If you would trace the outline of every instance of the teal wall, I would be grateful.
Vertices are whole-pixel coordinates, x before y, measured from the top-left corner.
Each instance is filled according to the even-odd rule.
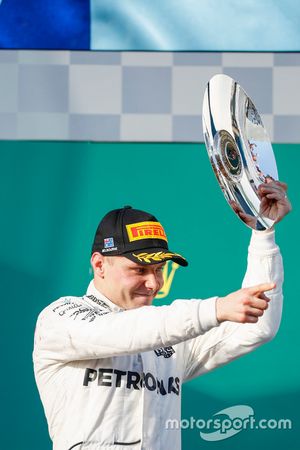
[[[1,336],[2,351],[1,388],[2,395],[1,422],[1,446],[6,449],[23,450],[49,450],[51,446],[43,413],[33,378],[31,357],[34,328],[37,315],[42,308],[57,297],[64,295],[82,295],[89,281],[89,255],[94,232],[99,220],[107,210],[127,204],[153,212],[165,226],[169,239],[170,247],[186,256],[190,263],[190,267],[177,270],[169,296],[159,301],[168,303],[175,298],[206,297],[225,294],[239,288],[245,268],[246,253],[250,232],[234,215],[226,203],[211,170],[204,146],[199,144],[124,144],[52,142],[2,142],[0,151],[1,189],[1,257],[2,313]],[[201,440],[196,429],[183,431],[183,449],[227,449],[298,448],[300,436],[299,424],[300,384],[299,341],[299,236],[298,181],[300,162],[300,145],[274,145],[281,180],[288,182],[294,207],[293,213],[277,226],[277,240],[281,247],[285,263],[285,305],[282,325],[275,340],[251,354],[185,385],[184,389],[183,416],[207,419],[222,408],[245,403],[254,408],[257,418],[290,418],[293,422],[292,430],[244,431],[225,441],[212,443]]]

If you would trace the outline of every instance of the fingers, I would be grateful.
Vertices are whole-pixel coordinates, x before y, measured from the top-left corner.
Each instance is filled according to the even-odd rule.
[[[264,292],[272,289],[275,287],[275,283],[264,283],[259,285],[248,288],[249,296],[245,297],[243,304],[243,314],[242,323],[256,323],[260,317],[264,314],[264,311],[268,308],[269,304],[270,298],[265,295]]]
[[[262,210],[268,206],[268,199],[266,197],[262,197],[261,199],[261,203],[260,208]]]
[[[275,198],[277,199],[281,199],[286,198],[287,186],[287,184],[279,181],[277,181],[266,179],[266,183],[263,183],[259,185],[258,189],[258,193],[261,198],[265,195],[275,193],[280,193],[282,197],[280,198]]]
[[[268,199],[272,199],[280,201],[280,200],[284,200],[285,199],[285,195],[283,196],[281,192],[277,191],[277,192],[266,194],[266,196]]]
[[[292,207],[290,202],[286,194],[287,188],[287,184],[277,181],[271,181],[261,184],[258,188],[258,195],[261,201],[260,206],[260,212],[265,216],[273,220],[276,224],[291,211]]]
[[[287,184],[283,182],[274,180],[273,178],[267,176],[266,179],[266,183],[261,184],[264,185],[269,185],[278,186],[280,187],[286,192],[288,188]]]
[[[288,188],[288,187],[286,183],[278,181],[275,183],[280,186],[286,193]]]
[[[263,316],[263,315],[265,311],[268,307],[268,303],[266,301],[265,303],[265,307],[263,308],[249,308],[247,313],[245,313],[244,318],[244,323],[255,323],[258,321],[259,317]]]
[[[244,301],[243,309],[241,315],[241,322],[244,323],[255,323],[258,321],[259,317],[263,316],[264,312],[268,308],[269,304],[268,303],[270,299],[266,299],[264,300],[254,297],[249,299],[246,305]]]
[[[257,323],[259,319],[260,318],[252,315],[246,315],[245,317],[245,321],[244,319],[243,323]]]
[[[280,197],[282,198],[286,198],[286,190],[281,187],[282,186],[272,184],[266,185],[268,184],[261,184],[258,188],[258,192],[261,197],[265,196],[269,194],[276,193],[282,196]]]
[[[229,203],[232,208],[234,211],[234,212],[238,214],[238,213],[242,212],[242,210],[240,206],[238,205],[236,201],[232,200],[230,200]]]
[[[263,298],[251,297],[246,307],[247,308],[248,306],[248,310],[245,311],[251,313],[251,310],[254,309],[264,310],[268,308],[268,305],[271,299],[265,296],[265,298],[261,299]]]
[[[255,297],[263,300],[264,300],[268,302],[271,300],[269,297],[268,297],[263,293],[262,293],[258,296],[260,297]]]
[[[220,323],[227,320],[240,323],[253,323],[257,322],[258,318],[262,316],[267,308],[270,300],[264,293],[272,289],[276,286],[272,281],[247,288],[243,288],[237,291],[232,293],[225,297],[217,298],[216,303],[216,314],[218,322]]]
[[[262,315],[264,310],[268,309],[268,303],[269,305],[270,298],[264,296],[264,298],[260,298],[252,296],[253,297],[249,296],[248,298],[244,300],[243,305],[243,309],[246,314],[255,315]],[[256,312],[260,311],[260,314],[256,313]]]
[[[270,282],[268,283],[264,283],[254,286],[245,289],[248,290],[248,291],[250,295],[256,296],[260,294],[262,294],[266,291],[268,291],[273,289],[277,286],[276,285],[274,282]]]

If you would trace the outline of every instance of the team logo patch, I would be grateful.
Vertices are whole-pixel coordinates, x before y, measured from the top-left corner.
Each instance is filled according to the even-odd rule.
[[[127,225],[126,226],[128,237],[130,242],[145,239],[161,239],[167,241],[167,238],[164,230],[162,226],[159,222],[145,221]]]
[[[110,238],[105,238],[104,241],[104,248],[109,248],[114,247],[114,240],[111,236]]]

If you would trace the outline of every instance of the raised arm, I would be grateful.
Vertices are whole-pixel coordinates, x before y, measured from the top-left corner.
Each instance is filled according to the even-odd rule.
[[[274,238],[274,230],[266,231],[253,231],[248,254],[248,264],[246,274],[242,285],[242,289],[224,298],[216,299],[216,314],[221,326],[211,330],[203,336],[186,343],[186,369],[185,378],[189,379],[214,368],[222,365],[240,356],[253,350],[257,347],[273,338],[278,330],[281,318],[282,302],[283,267],[281,255]],[[258,192],[261,200],[261,214],[273,220],[275,224],[282,220],[292,209],[286,193],[287,184],[268,178],[265,183],[260,184]]]

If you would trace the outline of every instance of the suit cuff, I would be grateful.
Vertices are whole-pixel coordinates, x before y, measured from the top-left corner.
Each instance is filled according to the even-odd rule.
[[[252,233],[249,248],[249,253],[262,254],[270,254],[274,253],[278,251],[278,247],[275,241],[275,232],[274,228],[269,230],[261,231],[252,230]]]
[[[199,314],[199,318],[201,329],[205,332],[219,325],[216,314],[216,301],[217,297],[214,297],[203,300],[200,301]]]

